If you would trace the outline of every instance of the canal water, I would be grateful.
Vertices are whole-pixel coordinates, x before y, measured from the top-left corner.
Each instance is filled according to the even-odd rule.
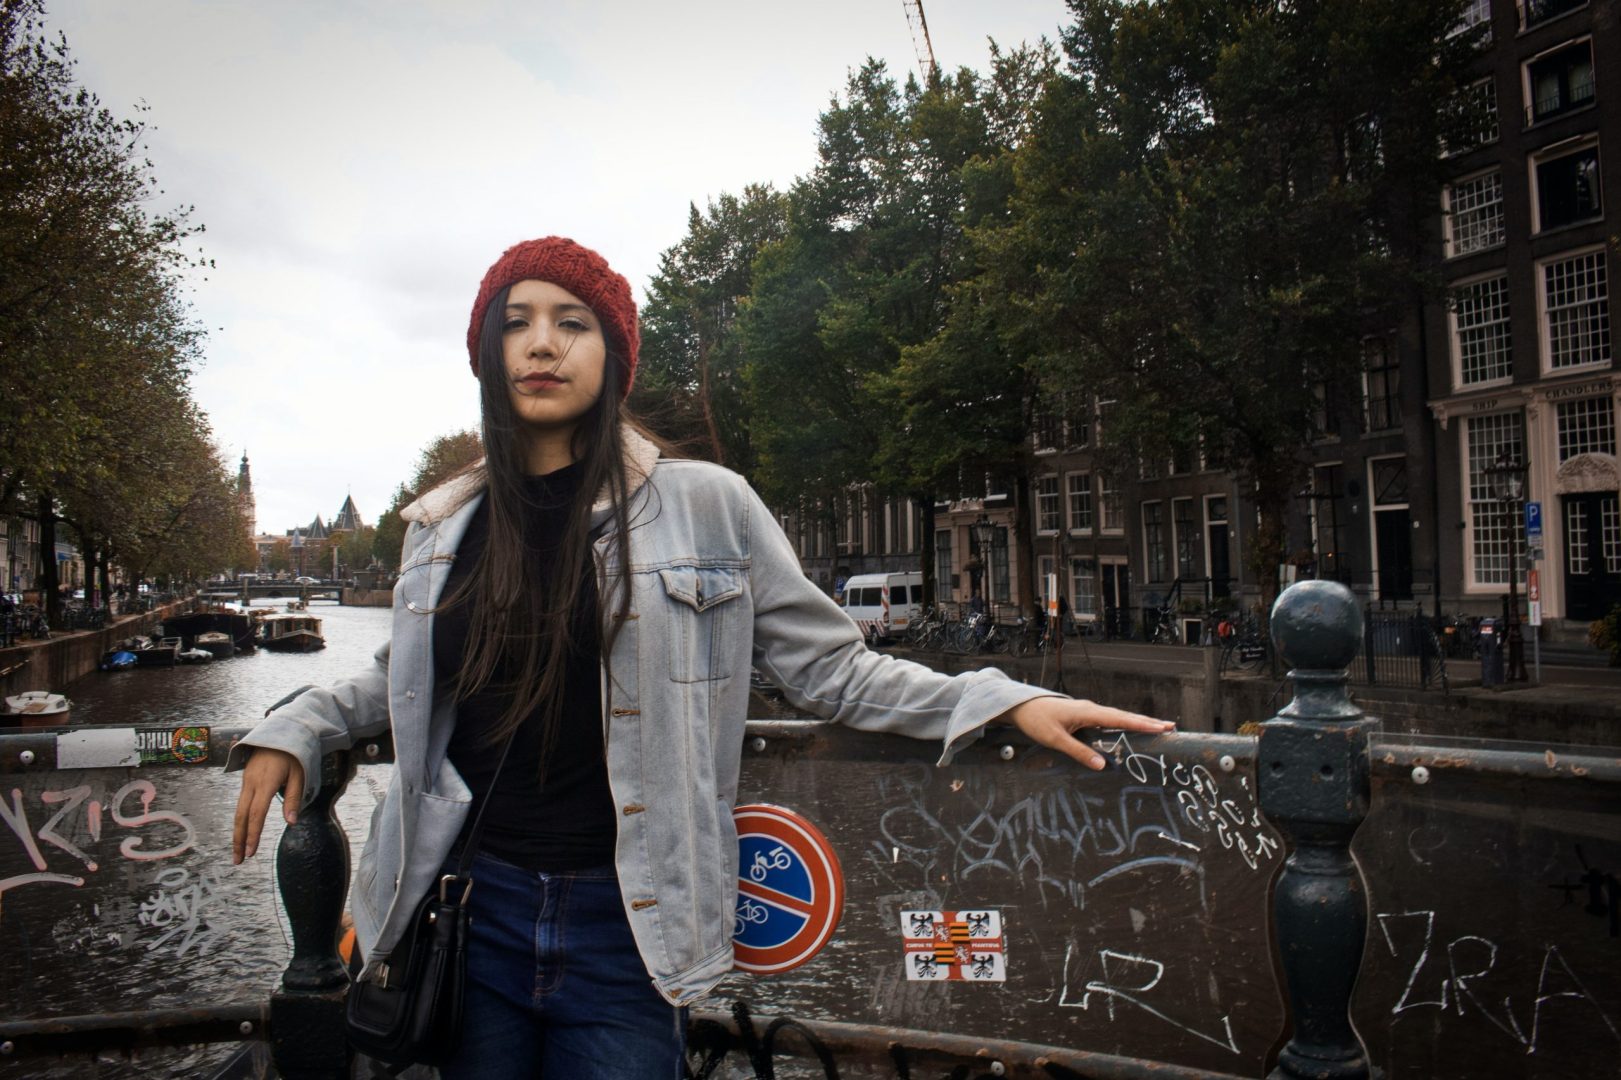
[[[30,949],[13,950],[3,982],[6,1019],[267,1000],[291,954],[289,929],[275,896],[273,861],[282,819],[272,812],[258,856],[238,868],[230,865],[230,832],[239,778],[211,768],[186,775],[184,786],[154,773],[158,805],[184,814],[195,833],[195,849],[185,857],[186,869],[168,862],[115,868],[105,859],[80,889],[29,884],[0,895],[0,933],[12,947],[14,933],[33,932]],[[391,614],[388,608],[345,607],[317,602],[308,611],[322,621],[327,648],[315,653],[258,652],[204,664],[90,674],[67,687],[75,724],[152,728],[251,724],[283,696],[305,685],[326,685],[365,669],[388,636]],[[145,1052],[133,1060],[110,1054],[93,1062],[81,1057],[55,1065],[15,1063],[3,1069],[6,1076],[119,1078],[211,1075],[236,1048],[222,1046],[195,1050]],[[360,768],[337,810],[356,856],[371,812],[387,786],[386,765]],[[176,907],[153,902],[159,897],[193,900],[191,930],[165,938]],[[161,833],[151,831],[146,843],[161,844]],[[148,877],[130,879],[135,869]]]

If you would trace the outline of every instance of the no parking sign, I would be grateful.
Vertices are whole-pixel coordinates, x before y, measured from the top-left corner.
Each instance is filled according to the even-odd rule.
[[[830,940],[842,913],[844,886],[841,867],[832,846],[815,826],[794,811],[768,804],[746,804],[734,810],[739,849],[738,893],[734,927],[735,968],[760,974],[787,971],[809,961]]]

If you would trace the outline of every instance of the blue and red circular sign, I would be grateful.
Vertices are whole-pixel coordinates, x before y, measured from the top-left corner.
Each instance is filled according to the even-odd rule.
[[[794,811],[768,804],[739,805],[734,812],[739,849],[738,893],[734,927],[735,966],[743,972],[772,973],[790,970],[812,959],[830,939],[841,917],[844,897],[842,869],[833,848],[817,828]]]

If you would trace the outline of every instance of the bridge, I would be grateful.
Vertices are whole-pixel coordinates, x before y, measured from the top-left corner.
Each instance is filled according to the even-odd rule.
[[[228,586],[211,586],[201,592],[202,599],[216,602],[239,601],[246,603],[256,598],[294,598],[306,601],[328,601],[341,603],[343,586],[336,582],[322,582],[314,584],[300,584],[288,581],[278,582],[256,582],[238,582]]]
[[[1621,751],[1390,733],[1351,701],[1345,669],[1356,654],[1362,625],[1349,591],[1314,581],[1286,590],[1273,611],[1272,637],[1291,669],[1292,700],[1250,735],[1181,732],[1151,738],[1093,735],[1112,766],[1099,774],[997,728],[939,768],[936,745],[809,721],[749,721],[738,801],[785,805],[817,824],[842,863],[846,901],[829,946],[806,965],[771,976],[736,972],[691,1013],[689,1069],[702,1079],[721,1065],[763,1078],[792,1062],[818,1076],[857,1066],[879,1076],[1223,1080],[1239,1077],[1446,1080],[1610,1075],[1621,1046]],[[190,812],[203,786],[235,787],[216,767],[247,727],[0,734],[0,774],[11,791],[0,848],[0,1001],[0,1060],[24,1063],[110,1052],[172,1053],[163,1046],[233,1045],[283,1077],[345,1077],[353,1065],[341,1018],[348,982],[334,947],[349,881],[348,840],[335,808],[347,784],[363,787],[364,810],[387,782],[392,745],[380,738],[325,757],[318,798],[288,827],[272,813],[264,844],[277,843],[274,866],[226,867],[230,824]],[[33,1013],[70,964],[92,965],[97,1006],[68,1016]],[[996,947],[957,953],[918,928],[992,926]],[[282,953],[270,909],[252,895],[278,894],[292,941]],[[247,988],[251,998],[224,1003],[185,989],[200,984]]]

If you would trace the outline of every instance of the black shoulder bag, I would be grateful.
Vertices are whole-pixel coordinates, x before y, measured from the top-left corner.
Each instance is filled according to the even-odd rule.
[[[455,874],[444,874],[417,906],[412,920],[375,981],[357,981],[350,985],[345,1008],[348,1039],[356,1051],[399,1070],[414,1064],[440,1065],[451,1057],[458,1045],[462,1019],[469,915],[467,904],[473,885],[470,871],[486,811],[517,731],[507,738],[486,796],[464,846]]]

